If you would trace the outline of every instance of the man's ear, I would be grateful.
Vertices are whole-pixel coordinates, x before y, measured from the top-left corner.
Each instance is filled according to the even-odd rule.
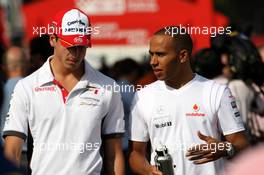
[[[50,34],[50,38],[49,42],[50,40],[50,44],[53,48],[54,47],[57,41],[56,37],[53,33],[51,36]]]
[[[180,63],[184,63],[188,61],[189,54],[187,50],[185,49],[181,50],[179,53],[179,57]]]

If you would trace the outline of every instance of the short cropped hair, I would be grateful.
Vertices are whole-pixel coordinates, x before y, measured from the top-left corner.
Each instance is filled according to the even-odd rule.
[[[191,56],[192,52],[193,44],[192,40],[190,36],[187,32],[182,31],[180,27],[176,26],[169,26],[160,29],[153,34],[156,35],[168,35],[172,37],[173,37],[175,44],[175,48],[177,53],[178,52],[184,49],[186,49],[190,56]]]

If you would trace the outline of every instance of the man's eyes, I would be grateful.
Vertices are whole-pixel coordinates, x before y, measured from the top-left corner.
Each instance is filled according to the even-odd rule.
[[[155,56],[162,57],[166,55],[167,54],[163,53],[151,53],[150,51],[149,55],[152,56],[157,55]]]
[[[161,57],[165,55],[165,53],[156,53],[157,56]]]

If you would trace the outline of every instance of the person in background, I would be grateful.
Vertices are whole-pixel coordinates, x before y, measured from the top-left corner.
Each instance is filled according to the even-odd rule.
[[[126,131],[123,140],[122,144],[124,153],[125,154],[126,160],[128,160],[128,128],[129,116],[130,108],[137,86],[136,82],[138,80],[142,73],[141,66],[135,61],[131,58],[125,58],[119,61],[118,61],[113,65],[111,73],[113,78],[115,79],[120,87],[120,91],[122,98],[124,109],[125,117],[124,115],[125,123],[125,127]],[[126,162],[126,175],[128,175],[132,174],[127,161]]]
[[[12,93],[18,81],[24,77],[26,72],[27,59],[24,51],[21,47],[13,46],[9,48],[8,48],[3,58],[3,65],[4,71],[7,77],[7,80],[4,85],[4,96],[3,105],[0,111],[1,111],[1,121],[4,121],[2,122],[1,123],[1,136],[4,125],[4,122],[6,118],[9,108]]]
[[[27,72],[27,76],[28,75],[32,73],[41,67],[47,60],[47,58],[53,54],[53,48],[50,46],[49,41],[49,35],[44,35],[40,37],[36,37],[31,40],[29,46],[30,62],[30,66]]]
[[[263,121],[261,121],[261,115],[264,115],[259,111],[263,111],[264,107],[263,93],[264,92],[260,90],[263,88],[264,64],[262,61],[261,56],[258,50],[251,40],[250,37],[250,31],[251,31],[250,27],[243,30],[238,28],[238,30],[234,30],[230,35],[222,35],[223,41],[219,42],[219,47],[216,46],[216,42],[212,42],[212,47],[220,51],[219,52],[225,59],[222,60],[225,65],[224,71],[227,73],[228,77],[228,86],[232,93],[235,98],[245,126],[248,137],[253,145],[259,141],[264,139],[263,131],[264,131],[263,125]],[[218,37],[214,38],[217,42]]]
[[[130,108],[134,93],[135,93],[137,84],[136,85],[137,81],[142,74],[142,71],[140,66],[137,62],[130,58],[125,58],[120,61],[118,61],[113,65],[112,72],[112,76],[123,89],[121,89],[121,93],[124,106],[125,115],[129,115]]]
[[[3,58],[4,71],[6,75],[7,79],[7,80],[4,85],[4,95],[2,108],[0,108],[1,120],[1,130],[0,134],[2,135],[2,133],[4,126],[5,121],[8,114],[8,112],[10,105],[11,97],[14,89],[18,81],[23,78],[26,74],[28,64],[27,63],[28,60],[25,53],[24,49],[20,47],[16,46],[10,46],[12,47],[8,48]],[[21,167],[22,171],[26,173],[28,168],[27,151],[27,146],[26,142],[23,146],[22,150],[21,163]]]
[[[228,80],[223,74],[223,70],[224,66],[221,61],[220,56],[213,48],[206,48],[199,50],[194,56],[191,62],[192,68],[192,69],[200,75],[204,76],[205,78],[212,79],[218,83],[221,84],[227,84]]]
[[[261,56],[261,59],[264,64],[264,45],[260,46],[259,45],[258,49]]]
[[[19,170],[13,163],[6,159],[5,155],[4,157],[3,148],[1,144],[0,145],[0,174],[3,175],[22,175],[22,174]],[[1,109],[3,102],[4,94],[4,90],[2,81],[0,81],[0,109]]]

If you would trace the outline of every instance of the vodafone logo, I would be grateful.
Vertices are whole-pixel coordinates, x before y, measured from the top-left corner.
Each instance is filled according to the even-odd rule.
[[[193,105],[193,109],[196,113],[197,112],[200,110],[200,107],[196,104]]]
[[[195,117],[203,117],[206,115],[203,113],[199,113],[200,108],[199,105],[195,104],[192,106],[193,112],[189,113],[186,113],[186,116]]]

